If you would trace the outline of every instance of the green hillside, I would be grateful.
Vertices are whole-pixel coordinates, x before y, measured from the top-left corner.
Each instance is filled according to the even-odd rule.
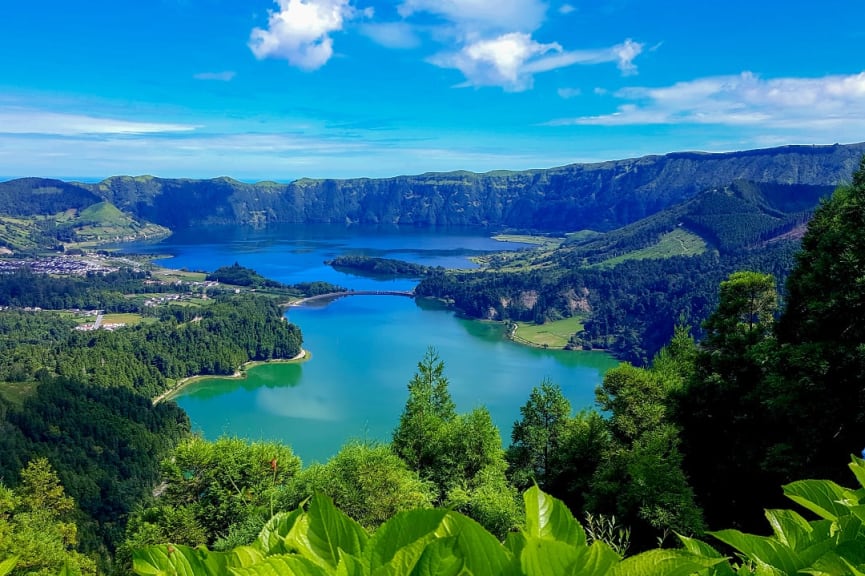
[[[691,256],[704,253],[708,245],[700,236],[682,228],[678,228],[661,236],[656,244],[599,262],[596,266],[609,268],[627,260],[656,259],[670,258],[677,256]]]
[[[26,253],[49,249],[86,247],[108,242],[116,242],[164,236],[170,233],[167,228],[139,220],[123,212],[111,203],[104,201],[95,202],[83,208],[76,207],[75,197],[69,198],[69,202],[64,203],[61,196],[55,198],[51,208],[59,210],[51,214],[5,214],[0,211],[0,245],[13,253]],[[7,205],[9,212],[22,212],[14,207]]]
[[[783,281],[793,264],[793,254],[812,211],[831,190],[828,186],[757,183],[739,180],[723,186],[710,188],[690,199],[610,232],[570,234],[559,246],[548,244],[532,249],[477,258],[481,271],[462,272],[454,271],[428,275],[415,290],[417,294],[451,300],[463,312],[472,317],[520,322],[543,326],[581,315],[584,324],[568,336],[556,339],[557,346],[602,348],[630,361],[645,362],[668,340],[678,318],[698,329],[716,301],[715,288],[726,275],[743,267],[770,273]]]
[[[719,154],[679,153],[588,164],[573,164],[544,170],[434,173],[387,178],[325,179],[303,179],[288,183],[263,182],[247,183],[227,178],[204,180],[116,176],[96,184],[79,185],[136,217],[171,228],[215,224],[324,223],[414,226],[482,226],[490,228],[563,233],[584,229],[609,231],[637,221],[690,198],[707,189],[725,186],[738,179],[780,185],[837,186],[852,172],[865,149],[865,144],[822,146],[793,146]]]

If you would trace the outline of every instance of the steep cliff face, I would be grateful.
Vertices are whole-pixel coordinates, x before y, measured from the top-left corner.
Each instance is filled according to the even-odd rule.
[[[248,184],[225,178],[202,180],[114,177],[92,186],[92,190],[117,206],[147,220],[173,228],[207,224],[262,224],[281,222],[371,223],[426,226],[468,225],[499,226],[555,231],[584,229],[609,230],[635,221],[712,187],[725,185],[735,180],[792,184],[837,185],[847,178],[865,152],[865,143],[850,145],[818,146],[797,146],[721,154],[681,153],[591,164],[577,164],[545,170],[478,174],[466,172],[437,173],[381,179],[318,180],[303,179],[287,184],[268,182]]]

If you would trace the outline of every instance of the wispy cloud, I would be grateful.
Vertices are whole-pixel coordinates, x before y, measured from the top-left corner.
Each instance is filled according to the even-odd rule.
[[[627,38],[623,43],[609,48],[593,50],[585,50],[561,51],[557,54],[526,63],[524,71],[529,74],[547,71],[576,64],[595,64],[615,62],[621,71],[628,74],[634,73],[636,69],[632,60],[641,53],[643,45]]]
[[[482,40],[466,45],[458,52],[434,56],[429,62],[439,66],[459,69],[467,79],[466,85],[481,86],[501,86],[508,90],[521,91],[532,85],[532,73],[529,65],[537,66],[552,60],[543,56],[551,52],[561,54],[563,49],[558,43],[541,44],[534,41],[527,33],[512,32],[489,40]]]
[[[211,81],[216,81],[229,82],[236,76],[236,72],[232,71],[223,71],[221,72],[205,72],[194,74],[193,78],[198,80]]]
[[[193,131],[197,126],[186,124],[162,123],[135,121],[113,118],[97,117],[81,114],[46,111],[14,106],[0,107],[0,134],[37,134],[67,136],[75,135],[138,134],[169,133]]]
[[[151,174],[168,177],[212,177],[226,175],[244,179],[272,179],[289,180],[297,178],[383,177],[436,170],[447,171],[461,168],[479,171],[498,169],[525,169],[572,161],[571,155],[515,149],[498,141],[488,146],[446,138],[423,136],[358,140],[349,133],[312,128],[295,134],[277,133],[192,133],[124,135],[105,135],[101,137],[10,134],[0,133],[0,175],[8,177],[39,175],[45,177],[79,176],[99,178],[117,174]]]
[[[443,43],[458,47],[434,55],[427,60],[436,66],[458,69],[467,80],[459,86],[499,86],[509,91],[521,91],[532,87],[535,74],[578,64],[616,63],[624,75],[637,72],[633,60],[643,51],[643,45],[630,39],[612,47],[593,50],[567,50],[559,42],[540,43],[532,37],[546,19],[547,4],[538,0],[405,0],[399,7],[400,14],[407,18],[419,13],[432,14],[444,22],[437,29],[437,38]]]
[[[547,8],[546,2],[538,0],[404,0],[398,7],[399,12],[405,19],[417,13],[427,13],[440,17],[450,27],[465,40],[478,40],[480,36],[496,35],[509,32],[531,32],[538,29],[544,20]]]
[[[276,0],[279,10],[270,10],[267,28],[254,28],[251,33],[248,45],[256,57],[260,59],[270,58],[285,59],[293,66],[306,70],[315,70],[324,65],[333,55],[333,40],[330,34],[342,30],[344,22],[357,16],[360,12],[350,5],[349,0]],[[362,13],[371,16],[373,12],[369,9]]]
[[[420,39],[415,32],[413,27],[407,23],[402,21],[396,21],[394,22],[366,23],[360,27],[362,33],[380,45],[390,48],[414,48],[420,44]]]
[[[796,129],[843,130],[843,134],[865,133],[865,72],[855,75],[808,78],[785,78],[763,79],[749,71],[739,75],[709,77],[658,88],[633,87],[620,90],[614,96],[629,101],[610,114],[561,119],[549,123],[555,125],[600,125],[605,126],[663,124],[708,124],[759,127],[765,129]]]
[[[401,20],[375,21],[373,8],[360,9],[354,0],[274,0],[279,9],[270,11],[267,27],[252,29],[248,45],[258,59],[272,58],[283,59],[293,66],[307,70],[315,70],[325,65],[334,54],[334,34],[344,30],[348,22],[362,17],[368,19],[354,28],[384,47],[403,49],[421,46],[421,35],[443,48],[426,60],[439,67],[459,70],[466,79],[460,86],[497,86],[509,91],[521,91],[532,87],[535,74],[577,64],[616,63],[624,75],[636,73],[635,59],[643,50],[643,44],[629,39],[612,47],[593,50],[568,50],[558,42],[540,42],[533,37],[547,19],[548,3],[543,0],[403,0],[395,6]],[[563,3],[555,13],[560,16],[575,11],[573,6]]]

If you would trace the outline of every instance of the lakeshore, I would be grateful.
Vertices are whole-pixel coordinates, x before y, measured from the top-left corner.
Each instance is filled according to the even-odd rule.
[[[345,288],[346,294],[331,294],[291,305],[287,296],[267,295],[282,306],[288,321],[302,328],[303,347],[313,351],[314,361],[291,364],[272,362],[227,379],[205,377],[165,383],[172,388],[158,399],[176,402],[188,415],[193,428],[210,440],[224,435],[284,441],[306,462],[325,461],[351,438],[386,440],[391,436],[405,402],[407,384],[429,345],[435,347],[445,362],[456,405],[470,407],[484,403],[500,430],[509,430],[532,385],[546,378],[559,383],[573,407],[589,407],[604,371],[618,364],[605,354],[576,352],[517,344],[505,339],[505,326],[458,316],[452,302],[408,297],[418,282],[412,279],[369,277],[337,270],[323,263],[340,255],[355,253],[379,257],[398,256],[406,261],[433,267],[466,268],[468,256],[526,246],[493,241],[481,230],[450,232],[410,229],[389,230],[323,225],[290,225],[257,229],[212,227],[181,230],[156,244],[124,245],[123,250],[173,256],[167,264],[176,270],[216,270],[235,261],[283,284],[298,284],[314,279]],[[365,292],[373,294],[392,293],[397,297],[344,297]],[[165,277],[186,282],[199,281],[200,277],[189,277],[183,276]],[[530,328],[519,327],[518,336],[529,336]]]
[[[213,380],[233,380],[246,378],[248,370],[261,366],[272,364],[285,364],[305,362],[311,359],[312,355],[308,350],[301,348],[300,352],[294,357],[287,359],[275,359],[263,361],[250,361],[245,363],[231,375],[196,375],[180,379],[170,388],[151,400],[154,406],[161,402],[169,399],[186,387],[196,382],[206,379]]]

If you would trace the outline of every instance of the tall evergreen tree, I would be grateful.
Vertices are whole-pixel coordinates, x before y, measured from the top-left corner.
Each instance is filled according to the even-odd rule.
[[[736,272],[720,285],[719,305],[704,324],[706,336],[696,354],[694,371],[679,393],[674,395],[675,419],[680,426],[685,466],[711,526],[725,525],[737,521],[747,528],[760,521],[761,504],[771,491],[776,491],[778,483],[775,474],[767,474],[763,463],[765,448],[774,432],[766,417],[764,384],[773,354],[774,341],[772,335],[777,299],[774,279],[769,275],[752,272]]]
[[[444,374],[444,365],[434,348],[429,348],[408,385],[409,395],[398,426],[393,435],[392,448],[403,461],[423,479],[432,483],[435,489],[435,503],[445,505],[463,512],[480,522],[487,528],[502,536],[520,522],[516,491],[507,481],[505,474],[506,465],[499,432],[486,408],[478,408],[467,414],[458,414],[448,389],[448,381]]]
[[[776,460],[787,464],[790,476],[835,478],[851,453],[859,453],[865,445],[865,156],[849,185],[839,187],[830,199],[821,205],[810,222],[795,267],[787,282],[787,304],[778,326],[780,353],[777,379],[772,383],[778,393],[772,407],[780,426],[788,432],[787,442],[775,448]]]
[[[512,443],[507,454],[512,479],[519,489],[527,489],[536,481],[545,491],[558,475],[559,467],[558,462],[568,423],[571,416],[571,405],[562,393],[561,388],[548,380],[544,380],[539,387],[533,388],[526,404],[520,408],[521,419],[514,423],[512,433]]]
[[[441,453],[441,444],[444,440],[445,426],[456,418],[456,409],[448,389],[448,381],[444,374],[444,363],[433,348],[429,348],[423,358],[418,364],[418,370],[414,375],[408,385],[409,396],[400,419],[399,424],[393,435],[393,449],[405,461],[409,468],[421,473],[429,473],[433,464]]]

